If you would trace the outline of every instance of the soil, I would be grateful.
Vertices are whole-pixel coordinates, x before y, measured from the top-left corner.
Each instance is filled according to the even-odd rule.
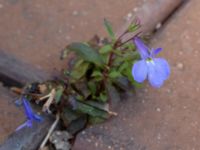
[[[200,53],[198,49],[200,44],[200,34],[199,29],[200,19],[200,1],[195,0],[190,1],[171,17],[168,21],[157,33],[153,38],[151,42],[151,47],[164,47],[163,51],[159,56],[167,59],[171,66],[171,75],[162,88],[158,89],[151,88],[147,82],[143,89],[138,89],[135,94],[130,94],[127,98],[122,101],[117,110],[119,116],[111,119],[107,122],[101,125],[97,125],[89,128],[78,135],[74,150],[92,150],[96,149],[101,150],[178,150],[199,150],[200,146],[199,140],[200,136],[200,121],[199,117],[200,111],[199,99],[200,83],[200,69],[198,64]],[[55,1],[41,1],[37,0],[33,1],[15,0],[0,0],[0,25],[0,49],[11,52],[18,57],[37,66],[52,73],[53,69],[59,65],[63,68],[64,64],[58,60],[60,49],[71,41],[78,41],[86,40],[96,33],[104,36],[105,32],[102,25],[103,18],[105,17],[112,21],[116,30],[124,21],[124,16],[136,10],[145,1],[133,0],[126,0],[126,2],[119,0],[108,0],[104,1],[90,0],[73,0],[63,1],[65,0]]]

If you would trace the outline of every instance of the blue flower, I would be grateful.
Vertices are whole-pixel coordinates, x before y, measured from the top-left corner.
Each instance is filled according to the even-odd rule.
[[[32,127],[32,122],[35,121],[41,122],[42,121],[42,117],[38,115],[33,112],[29,102],[26,98],[22,97],[22,101],[23,103],[24,109],[27,119],[27,121],[18,127],[16,130],[17,131],[25,127]]]
[[[136,37],[134,38],[134,42],[141,57],[141,60],[138,61],[133,65],[132,70],[132,74],[135,80],[140,83],[144,81],[147,77],[152,86],[157,88],[161,87],[164,82],[169,76],[170,72],[170,68],[168,63],[165,59],[161,58],[155,58],[155,57],[162,49],[163,48],[152,49],[150,52],[150,49],[142,42],[140,38]]]

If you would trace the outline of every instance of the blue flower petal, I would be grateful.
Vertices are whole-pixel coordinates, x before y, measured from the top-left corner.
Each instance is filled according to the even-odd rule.
[[[42,117],[36,114],[33,114],[33,119],[40,122],[44,119]]]
[[[136,37],[134,39],[135,44],[142,59],[147,59],[148,58],[150,54],[149,53],[149,48],[144,44],[140,38]]]
[[[148,69],[148,79],[150,83],[153,87],[157,88],[161,87],[164,81],[163,75],[164,74],[160,73],[159,67],[157,67],[157,65],[152,61],[148,62],[147,61]]]
[[[163,50],[162,48],[158,48],[156,49],[152,49],[151,52],[151,57],[155,57],[159,52]]]
[[[33,117],[33,112],[31,107],[30,104],[27,99],[23,97],[22,99],[25,112],[28,119],[32,119]]]
[[[147,69],[147,64],[145,60],[141,60],[137,62],[133,65],[132,72],[132,76],[133,74],[134,80],[135,80],[140,83],[144,81],[147,77],[148,67]]]
[[[18,127],[17,128],[15,131],[18,131],[25,127],[32,127],[32,121],[31,120],[27,120],[26,122],[22,124]]]
[[[17,131],[25,127],[32,127],[32,121],[35,121],[33,120],[40,122],[44,119],[40,116],[34,113],[28,100],[24,97],[22,97],[22,101],[23,103],[24,109],[27,119],[27,121],[18,127],[16,130]]]
[[[161,58],[157,58],[153,59],[153,60],[159,73],[162,75],[163,79],[164,80],[165,80],[169,77],[170,73],[170,68],[168,63],[165,59]]]

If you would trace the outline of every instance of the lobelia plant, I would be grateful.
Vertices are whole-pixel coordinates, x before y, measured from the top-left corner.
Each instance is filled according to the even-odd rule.
[[[140,27],[140,21],[136,19],[134,20],[123,34],[117,38],[114,33],[110,23],[106,20],[104,20],[104,24],[109,35],[110,39],[101,39],[97,36],[87,42],[77,42],[69,44],[62,52],[61,59],[67,58],[68,62],[67,68],[63,70],[63,74],[55,80],[48,81],[41,83],[35,83],[29,84],[23,88],[22,92],[23,96],[22,100],[27,114],[28,122],[20,126],[17,130],[27,126],[31,126],[31,120],[40,120],[40,117],[34,115],[29,104],[25,98],[42,105],[42,111],[55,114],[59,114],[60,120],[64,123],[64,127],[71,131],[73,134],[79,131],[89,123],[98,123],[104,121],[110,117],[118,114],[109,110],[113,97],[118,97],[120,92],[127,91],[131,84],[133,87],[138,86],[147,78],[153,87],[160,87],[170,74],[170,69],[166,60],[162,58],[155,58],[156,54],[161,51],[161,48],[149,50],[149,49],[138,36],[138,30]],[[135,36],[123,42],[122,37],[131,32],[135,33]],[[78,119],[79,125],[74,126]]]

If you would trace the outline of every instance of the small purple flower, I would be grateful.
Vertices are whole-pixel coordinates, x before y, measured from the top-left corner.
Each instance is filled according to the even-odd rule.
[[[16,130],[17,131],[25,127],[32,127],[32,121],[36,121],[40,122],[42,121],[42,117],[38,115],[33,112],[29,102],[26,98],[22,97],[22,101],[24,108],[25,113],[27,118],[27,121],[18,127]]]
[[[152,49],[150,52],[150,49],[142,42],[140,38],[136,37],[135,36],[134,41],[136,46],[139,53],[141,57],[141,60],[137,61],[133,66],[132,70],[132,74],[135,80],[140,83],[144,81],[147,77],[152,86],[157,88],[161,87],[164,82],[169,76],[170,72],[170,68],[168,63],[165,59],[161,58],[155,58],[155,57],[162,49],[163,48]]]

